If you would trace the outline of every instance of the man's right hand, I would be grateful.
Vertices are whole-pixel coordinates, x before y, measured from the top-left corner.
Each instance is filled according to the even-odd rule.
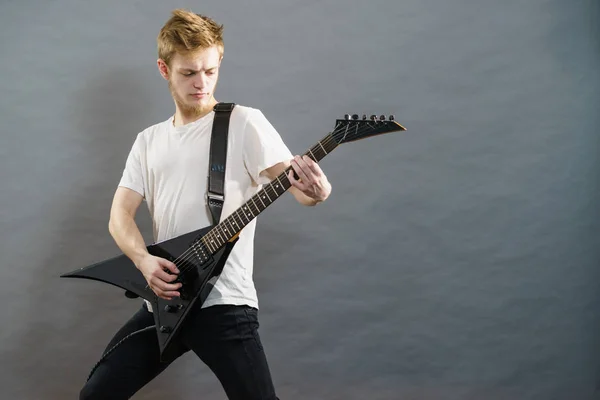
[[[141,271],[149,286],[157,296],[166,300],[170,300],[174,297],[179,297],[180,293],[177,291],[182,285],[181,283],[171,284],[176,279],[179,272],[175,264],[165,259],[148,254],[140,261],[137,267]]]

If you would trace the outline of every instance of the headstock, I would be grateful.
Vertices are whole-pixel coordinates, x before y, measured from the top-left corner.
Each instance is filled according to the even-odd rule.
[[[343,119],[337,119],[335,128],[332,135],[338,144],[354,141],[377,135],[406,130],[403,126],[396,122],[393,115],[386,116],[382,115],[378,116],[373,114],[369,117],[364,113],[361,119],[358,114],[349,115],[347,113]]]

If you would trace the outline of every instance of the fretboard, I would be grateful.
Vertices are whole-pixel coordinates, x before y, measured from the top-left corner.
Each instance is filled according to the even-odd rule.
[[[248,224],[290,188],[291,184],[288,178],[288,171],[293,168],[290,166],[283,172],[260,190],[241,206],[218,224],[205,235],[201,239],[208,250],[213,253],[219,250],[225,243],[229,241]],[[310,157],[313,161],[318,162],[337,147],[337,143],[333,138],[331,133],[324,138],[308,150],[304,155]]]

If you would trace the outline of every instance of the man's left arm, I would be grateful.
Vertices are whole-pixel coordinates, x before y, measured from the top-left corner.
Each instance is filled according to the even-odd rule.
[[[292,186],[289,190],[300,204],[307,206],[314,206],[326,200],[329,196],[332,189],[331,185],[326,176],[317,163],[307,156],[296,156],[290,160],[276,164],[271,167],[264,170],[261,174],[271,180],[280,174],[291,165],[293,169],[288,172],[288,178]],[[299,179],[294,178],[294,170]]]

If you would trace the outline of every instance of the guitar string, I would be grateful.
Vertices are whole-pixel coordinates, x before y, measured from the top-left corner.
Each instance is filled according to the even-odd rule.
[[[194,252],[197,251],[191,247],[176,259],[173,261],[177,266],[177,262],[188,262],[193,263]],[[343,131],[346,131],[346,136],[348,129],[345,128],[337,131],[335,130],[323,140],[322,144],[328,146],[333,140],[337,141],[336,136]],[[218,241],[218,236],[215,235],[214,231],[216,230],[217,226],[224,222],[229,216],[210,231],[198,241],[201,242],[205,239],[211,240],[211,242]],[[272,188],[271,183],[277,180],[281,177],[280,182],[284,175],[286,180],[285,183],[289,183],[289,179],[287,179],[287,173],[281,174],[276,178],[272,180],[264,190],[266,191],[270,188],[277,197],[285,193],[289,188],[280,194]],[[180,269],[180,274],[195,267],[193,264],[191,266]],[[260,193],[259,191],[249,199],[245,204],[249,204],[250,201]],[[210,248],[207,242],[203,243],[209,252],[210,252]],[[253,216],[245,225],[249,224],[257,216]],[[238,210],[232,212],[230,216],[234,214],[245,206],[241,206]],[[244,222],[238,215],[238,219],[243,223]],[[360,129],[360,131],[367,131],[368,129]],[[360,134],[365,132],[356,132]],[[239,233],[243,228],[238,231]],[[237,226],[237,222],[235,222]]]
[[[345,138],[349,132],[357,131],[353,134],[358,135],[362,134],[365,132],[373,129],[373,126],[368,125],[365,127],[361,127],[358,129],[347,129],[347,127],[333,132],[327,137],[323,139],[323,142],[318,143],[321,144],[329,145],[333,138],[337,142],[339,142],[338,134],[345,131],[344,136],[342,139],[342,143]],[[231,214],[231,218],[234,224],[238,225],[234,217],[237,212],[238,218],[244,225],[243,219],[239,216],[239,212],[242,208],[246,208],[252,211],[252,207],[250,204],[250,202],[254,203],[255,208],[260,212],[264,211],[268,205],[263,210],[259,210],[257,204],[264,203],[260,198],[260,194],[262,190],[261,191],[252,196],[245,204],[248,204],[248,207],[243,206]],[[217,226],[216,226],[204,236],[203,239],[210,240],[210,242],[204,242],[209,251],[211,251],[209,243],[219,242],[221,236],[218,232]],[[269,190],[270,188],[277,198],[280,194],[269,184],[264,190],[269,198]],[[229,229],[227,229],[227,225],[224,222],[228,219],[226,219],[217,225],[222,225],[226,228],[221,228],[221,232],[227,232],[229,235]],[[289,183],[287,176],[287,170],[285,175],[281,174],[278,178],[281,177],[285,183]],[[384,121],[379,120],[375,121],[371,120],[368,120],[369,123],[380,123]],[[252,217],[247,224],[251,222],[253,218],[255,218],[258,214],[252,216]],[[228,225],[233,226],[230,220]],[[384,122],[392,122],[390,119]],[[273,179],[271,183],[275,181],[277,179]],[[184,260],[187,261],[188,259]],[[281,179],[280,181],[281,184]]]
[[[322,144],[327,146],[333,142],[331,141],[339,141],[339,134],[343,132],[342,142],[351,131],[353,135],[360,135],[368,131],[373,129],[373,126],[369,126],[367,123],[367,126],[362,128],[354,129],[348,129],[347,126],[340,129],[336,129],[323,140]],[[193,260],[195,256],[196,249],[194,249],[195,244],[191,244],[193,245],[177,258],[173,262],[174,264],[181,263],[189,262],[193,264]],[[214,232],[219,224],[196,242],[202,242],[205,238],[213,240],[218,240]],[[192,269],[196,267],[194,264],[186,267],[181,268],[179,272],[181,274]],[[207,243],[205,242],[201,244],[203,244],[206,250],[211,251]],[[368,120],[369,123],[379,123],[382,121],[376,121]],[[250,219],[246,225],[250,223],[252,220],[258,216],[258,214]],[[249,204],[250,200],[258,194],[257,192],[245,204]],[[287,172],[285,174],[286,183],[289,183],[289,179],[287,179]],[[274,191],[277,196],[281,196],[276,192],[273,188],[273,193]],[[279,176],[276,179],[272,180],[269,186],[273,183]],[[239,209],[230,214],[232,215],[239,210]],[[283,192],[280,194],[284,194],[289,188]],[[283,177],[284,174],[279,175]],[[264,211],[265,210],[264,209],[258,213]],[[242,222],[244,221],[240,218],[239,218]],[[243,229],[242,227],[238,233]],[[267,187],[265,190],[269,189]],[[329,153],[328,151],[326,155]],[[225,220],[221,221],[224,222]]]
[[[338,135],[342,132],[344,132],[344,137],[342,138],[342,142],[349,133],[349,132],[356,131],[354,134],[361,134],[373,128],[373,127],[368,125],[362,128],[354,129],[348,129],[347,126],[339,130],[335,130],[323,140],[322,144],[329,145],[332,140],[339,141]],[[193,244],[189,249],[176,259],[173,261],[177,266],[177,262],[184,263],[189,261],[192,265],[180,269],[180,273],[183,273],[187,271],[196,267],[192,261],[195,256],[193,253],[197,251],[197,249],[193,247],[197,244]],[[207,250],[211,253],[210,246],[203,239],[211,240],[211,244],[216,240],[218,243],[220,235],[215,236],[215,232],[219,224],[201,238],[198,242],[203,242],[204,246],[203,250]],[[253,198],[258,196],[259,193],[256,193],[250,200],[246,202],[247,205],[251,199],[254,202]],[[287,179],[287,174],[285,174],[285,183],[289,183],[289,179]],[[250,223],[258,214],[250,219],[246,225]],[[281,196],[271,187],[272,191],[278,196]],[[369,122],[376,123],[381,121],[377,121],[369,120]],[[288,187],[281,195],[290,188]],[[234,222],[237,226],[237,223],[234,218]],[[255,203],[255,208],[259,209]],[[243,224],[243,220],[238,217]],[[259,213],[265,210],[264,209],[259,211]],[[268,191],[269,187],[264,190]],[[283,174],[279,175],[283,178]],[[229,230],[225,229],[226,233]],[[236,210],[237,213],[240,210]],[[258,198],[259,202],[261,200]],[[272,182],[276,180],[272,180]],[[221,221],[224,222],[225,220]],[[271,184],[268,185],[271,186]],[[251,212],[251,206],[250,209]]]
[[[367,120],[367,126],[362,128],[354,129],[350,128],[346,125],[339,129],[337,128],[323,140],[320,144],[327,146],[334,141],[338,142],[341,136],[341,144],[349,134],[354,135],[360,135],[375,128],[368,123],[378,124],[384,121],[380,121]],[[214,232],[220,223],[219,223],[205,235],[195,243],[190,246],[187,250],[174,260],[172,262],[176,265],[179,263],[184,263],[188,262],[193,264],[193,260],[196,255],[194,254],[197,250],[193,247],[198,243],[202,243],[207,251],[213,254],[210,249],[208,244],[203,239],[215,240],[219,240]],[[270,182],[264,190],[267,191],[271,184],[280,177],[285,176],[286,183],[289,183],[289,179],[287,179],[287,174],[288,170],[285,174],[281,174]],[[196,267],[195,264],[179,269],[179,274],[182,274]],[[279,194],[273,189],[273,193],[277,195],[276,199],[290,188],[288,187],[285,191]],[[245,204],[249,204],[249,202],[261,192],[258,192],[250,198]],[[258,214],[251,219],[244,225],[248,225],[252,220],[258,216]],[[230,214],[230,216],[239,211],[240,208]],[[221,222],[224,222],[229,216],[228,217]],[[258,212],[263,212],[264,209]],[[330,153],[327,151],[326,155]],[[357,121],[361,123],[361,120]],[[243,219],[239,218],[243,222]],[[385,121],[386,122],[392,122],[390,121]],[[235,234],[240,232],[242,229]],[[339,134],[343,133],[343,135]]]
[[[212,253],[210,249],[210,243],[214,243],[215,240],[219,242],[219,236],[213,231],[216,231],[216,226],[215,227],[195,243],[200,243],[204,245],[204,248],[199,251],[203,252],[207,250]],[[193,263],[194,252],[198,249],[191,247],[176,259],[172,261],[175,263],[180,262],[185,262],[189,261]],[[260,192],[259,192],[254,195],[243,205],[220,223],[217,226],[221,224],[230,217],[233,217],[235,213],[238,213],[238,218],[242,224],[247,225],[254,219],[252,218],[245,217],[248,222],[244,224],[244,221],[239,214],[239,210],[248,207],[253,198],[257,196]],[[268,192],[270,188],[272,192],[271,195],[277,198],[282,194],[286,192],[285,191],[280,194],[273,188],[271,184],[279,179],[280,183],[283,179],[284,174],[280,174],[277,178],[273,179],[264,190]],[[327,146],[330,142],[332,134],[327,136],[323,142]],[[180,269],[180,273],[194,267],[194,265]],[[235,225],[239,224],[233,218]],[[242,227],[238,232],[239,232],[244,228]],[[195,244],[191,246],[197,245]]]

